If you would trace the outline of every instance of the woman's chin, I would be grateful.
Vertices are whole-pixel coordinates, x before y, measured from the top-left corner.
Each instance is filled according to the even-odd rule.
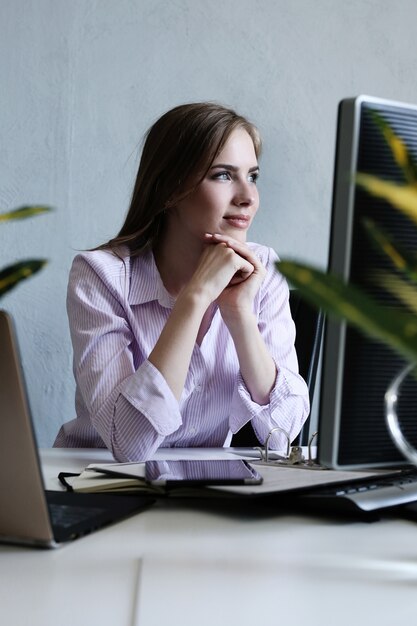
[[[247,239],[247,229],[235,228],[228,228],[223,230],[218,234],[221,234],[225,236],[230,237],[241,243],[245,243]]]

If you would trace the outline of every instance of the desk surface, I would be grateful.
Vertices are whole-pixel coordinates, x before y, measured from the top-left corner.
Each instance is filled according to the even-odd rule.
[[[7,546],[0,546],[0,624],[17,626],[75,626],[87,624],[105,626],[161,626],[165,624],[188,626],[287,624],[358,626],[373,623],[384,626],[400,623],[415,624],[417,613],[417,523],[398,520],[384,520],[374,523],[326,519],[275,512],[256,514],[243,511],[215,511],[172,502],[162,503],[125,521],[76,541],[58,550],[45,551]],[[87,463],[111,460],[107,452],[100,450],[44,450],[41,454],[47,488],[58,488],[57,471],[80,471]]]

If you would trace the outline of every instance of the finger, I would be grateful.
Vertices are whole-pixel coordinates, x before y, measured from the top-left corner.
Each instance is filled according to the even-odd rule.
[[[228,247],[226,241],[219,240],[215,239],[214,235],[213,235],[209,233],[205,233],[203,237],[203,241],[208,247],[218,245],[222,245],[226,247]]]
[[[232,248],[228,245],[226,239],[228,238],[216,239],[214,235],[209,233],[205,233],[203,237],[204,243],[210,245],[221,245]]]
[[[229,285],[236,285],[245,282],[249,277],[249,275],[241,275],[240,271],[239,273],[238,271],[232,278],[229,283]]]
[[[247,244],[236,240],[230,237],[226,236],[216,233],[211,235],[210,240],[214,243],[223,243],[232,249],[238,254],[247,260],[256,268],[260,268],[262,264],[259,259],[252,251]]]
[[[202,257],[221,259],[222,268],[223,267],[228,264],[233,273],[231,277],[236,277],[234,282],[240,282],[247,279],[255,270],[254,265],[243,256],[237,252],[224,241],[214,241],[213,245],[209,245]]]
[[[230,282],[231,285],[237,284],[243,282],[249,278],[254,272],[255,270],[254,266],[246,262],[245,266],[243,266],[235,273]]]

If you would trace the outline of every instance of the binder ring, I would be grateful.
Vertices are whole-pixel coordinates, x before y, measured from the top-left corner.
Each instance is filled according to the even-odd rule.
[[[315,431],[311,436],[308,442],[308,463],[309,465],[313,465],[314,463],[314,461],[312,457],[312,444],[315,439],[318,435],[318,431]]]
[[[286,458],[288,458],[290,453],[290,437],[288,433],[283,428],[279,427],[273,427],[269,432],[265,442],[265,462],[268,463],[269,459],[269,441],[272,435],[275,431],[279,431],[285,435],[287,442]]]

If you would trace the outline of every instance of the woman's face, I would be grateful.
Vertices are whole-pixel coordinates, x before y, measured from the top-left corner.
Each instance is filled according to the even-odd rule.
[[[217,233],[230,236],[240,241],[246,241],[247,232],[259,206],[259,196],[256,184],[259,170],[253,142],[246,130],[237,128],[231,135],[204,178],[190,195],[174,204],[168,215],[168,229],[185,242],[190,235],[202,241],[205,233]]]

